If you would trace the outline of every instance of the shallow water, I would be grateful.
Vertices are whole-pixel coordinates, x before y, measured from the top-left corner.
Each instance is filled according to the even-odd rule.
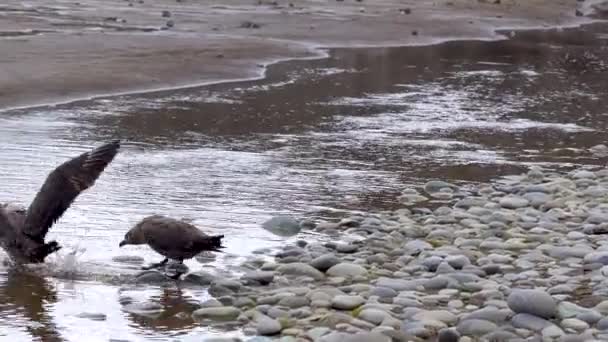
[[[3,200],[29,203],[48,172],[62,161],[112,138],[127,139],[122,151],[92,189],[83,194],[50,233],[64,245],[63,256],[73,248],[82,248],[73,264],[64,259],[52,260],[43,272],[24,272],[0,267],[0,340],[80,341],[85,335],[88,341],[193,339],[210,334],[226,334],[191,321],[189,314],[200,301],[210,298],[203,288],[120,285],[120,275],[132,275],[136,267],[111,261],[114,256],[139,254],[149,262],[161,259],[145,247],[117,248],[125,230],[144,216],[156,213],[189,219],[212,234],[225,233],[228,252],[209,263],[187,262],[192,270],[239,272],[238,265],[255,250],[293,242],[297,238],[281,239],[261,229],[260,224],[274,215],[285,214],[311,219],[337,217],[356,211],[376,211],[399,207],[396,198],[405,187],[418,187],[430,179],[444,179],[465,185],[524,170],[529,166],[564,167],[605,164],[605,158],[593,155],[588,148],[606,141],[608,106],[606,82],[608,53],[607,27],[595,25],[575,30],[516,33],[511,40],[496,42],[453,42],[431,47],[332,50],[330,59],[280,63],[268,69],[268,79],[141,95],[112,97],[58,106],[0,113],[0,176],[4,180],[0,195]],[[128,300],[159,303],[165,308],[160,318],[128,313]],[[105,322],[78,316],[84,312],[104,313]]]

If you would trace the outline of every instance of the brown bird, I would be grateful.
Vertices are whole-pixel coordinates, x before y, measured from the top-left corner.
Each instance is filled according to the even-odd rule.
[[[65,162],[52,171],[30,205],[28,209],[8,204],[0,205],[0,246],[8,253],[12,260],[18,263],[42,263],[48,255],[55,252],[61,248],[55,240],[45,244],[44,239],[50,228],[63,214],[70,206],[81,192],[92,186],[106,167],[114,158],[120,147],[120,141],[113,141]]]
[[[154,251],[164,256],[164,260],[143,268],[148,269],[159,267],[165,265],[171,258],[183,264],[183,260],[192,258],[203,251],[212,251],[221,252],[222,246],[221,241],[225,235],[209,236],[190,223],[159,215],[154,215],[145,218],[128,231],[125,235],[124,240],[119,243],[119,247],[126,245],[139,245],[146,244],[151,247]]]

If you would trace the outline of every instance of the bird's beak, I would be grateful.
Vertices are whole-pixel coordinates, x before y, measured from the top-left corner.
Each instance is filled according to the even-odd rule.
[[[127,244],[128,243],[124,240],[119,243],[119,247],[121,247]]]

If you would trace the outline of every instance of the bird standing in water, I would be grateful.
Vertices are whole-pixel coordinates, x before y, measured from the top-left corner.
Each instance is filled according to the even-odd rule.
[[[52,171],[30,205],[28,209],[9,204],[0,205],[0,245],[9,255],[14,262],[21,263],[42,263],[48,255],[59,250],[61,246],[55,241],[45,242],[45,237],[51,227],[71,205],[80,193],[92,186],[104,170],[117,154],[120,147],[120,141],[113,141],[65,162]]]
[[[144,218],[124,235],[124,240],[119,243],[119,247],[126,245],[139,245],[146,244],[151,247],[154,251],[164,256],[164,260],[144,268],[148,269],[160,267],[164,265],[171,259],[183,264],[183,260],[192,258],[201,252],[206,251],[213,251],[220,252],[223,247],[221,243],[224,235],[210,236],[206,234],[190,223],[159,215],[155,215]]]

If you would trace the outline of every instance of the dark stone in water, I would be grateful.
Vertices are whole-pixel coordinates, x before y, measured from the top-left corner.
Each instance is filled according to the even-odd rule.
[[[136,282],[138,283],[157,284],[170,282],[173,280],[166,275],[158,271],[150,270],[139,273],[136,277]]]
[[[291,217],[287,216],[277,216],[270,219],[262,224],[262,228],[276,235],[283,237],[290,237],[298,234],[302,228],[299,222],[295,219]]]

